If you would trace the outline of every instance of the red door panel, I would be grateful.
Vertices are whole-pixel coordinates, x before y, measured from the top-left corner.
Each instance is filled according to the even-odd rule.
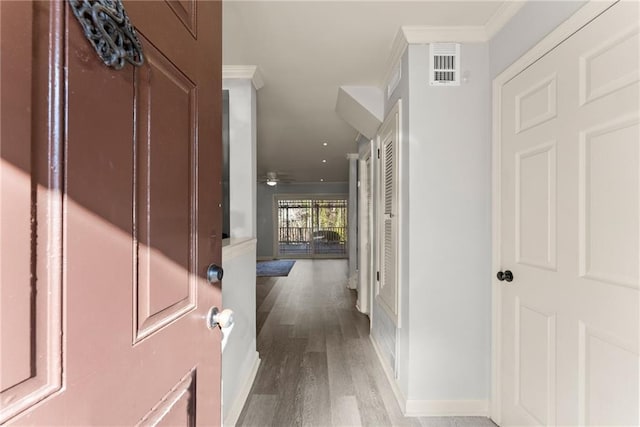
[[[119,72],[102,64],[66,2],[4,2],[0,3],[2,58],[2,125],[0,182],[2,255],[0,307],[2,357],[0,422],[23,424],[213,425],[220,423],[220,333],[206,328],[205,319],[209,307],[221,304],[220,286],[205,281],[206,266],[221,263],[220,233],[221,3],[184,1],[124,2],[142,43],[146,60],[140,68],[128,64]]]
[[[136,340],[144,337],[193,308],[196,302],[195,261],[196,225],[196,161],[197,149],[196,140],[197,108],[196,85],[147,40],[141,37],[145,46],[146,64],[135,70],[136,159],[135,170],[136,183],[134,227],[136,231],[138,257],[135,261],[137,273],[136,294]]]

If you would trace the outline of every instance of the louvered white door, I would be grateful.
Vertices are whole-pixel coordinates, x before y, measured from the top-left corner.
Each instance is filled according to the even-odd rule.
[[[397,324],[399,320],[398,289],[397,273],[398,217],[398,186],[397,182],[398,166],[398,142],[400,138],[400,101],[398,101],[383,123],[379,135],[381,192],[380,209],[380,256],[380,279],[377,293],[377,297],[380,304]]]
[[[513,281],[499,283],[502,303],[501,356],[502,426],[528,426],[537,425],[638,426],[639,422],[639,268],[640,121],[639,108],[639,11],[637,2],[619,2],[514,78],[502,88],[501,135],[501,268],[513,272]]]

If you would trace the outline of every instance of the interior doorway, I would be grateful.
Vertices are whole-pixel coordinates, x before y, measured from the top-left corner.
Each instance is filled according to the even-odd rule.
[[[288,197],[276,199],[276,249],[276,253],[279,258],[289,257],[300,258],[347,258],[347,221],[348,209],[346,197],[339,196],[324,199],[311,197],[295,198]]]

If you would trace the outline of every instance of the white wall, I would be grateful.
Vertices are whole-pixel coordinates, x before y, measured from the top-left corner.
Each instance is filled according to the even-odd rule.
[[[259,259],[270,259],[275,257],[274,250],[273,220],[274,194],[341,194],[346,195],[349,191],[349,187],[347,182],[340,182],[338,183],[280,183],[276,186],[272,187],[262,183],[258,185],[257,196],[257,236],[258,240],[257,251],[257,255]]]
[[[256,202],[257,198],[256,177],[256,90],[250,79],[224,79],[222,88],[229,90],[230,190],[230,226],[231,238],[223,240],[222,260],[224,271],[222,290],[222,307],[234,310],[235,324],[230,334],[222,355],[223,407],[223,419],[226,424],[234,424],[241,410],[251,386],[259,360],[256,348],[256,306],[255,297],[256,275]]]
[[[228,245],[223,247],[222,258],[224,273],[222,292],[223,307],[234,310],[234,326],[230,334],[222,355],[223,413],[224,425],[233,425],[241,411],[254,378],[259,361],[259,355],[256,349],[256,239],[237,240],[231,239]]]
[[[229,124],[230,146],[230,228],[231,238],[247,238],[256,236],[256,187],[257,183],[256,166],[256,90],[251,79],[224,79],[223,88],[229,90]]]

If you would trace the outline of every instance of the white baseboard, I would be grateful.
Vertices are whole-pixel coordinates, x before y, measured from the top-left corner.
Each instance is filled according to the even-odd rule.
[[[347,287],[350,289],[357,289],[358,281],[358,273],[357,271],[348,278],[348,282]]]
[[[379,347],[372,335],[370,335],[370,340],[389,383],[403,415],[412,417],[431,416],[489,416],[489,400],[409,400],[405,398],[396,381],[390,367],[386,364]]]
[[[255,379],[261,360],[258,352],[255,352],[255,358],[253,364],[239,393],[235,401],[232,405],[227,415],[224,420],[223,425],[225,427],[235,426],[245,404]]]
[[[406,400],[406,407],[405,416],[419,417],[426,416],[489,416],[489,400]]]
[[[405,413],[406,399],[403,394],[398,385],[393,373],[385,360],[382,355],[377,343],[370,333],[369,337],[376,354],[379,360],[380,364],[387,379],[391,386],[394,395],[403,414]]]

